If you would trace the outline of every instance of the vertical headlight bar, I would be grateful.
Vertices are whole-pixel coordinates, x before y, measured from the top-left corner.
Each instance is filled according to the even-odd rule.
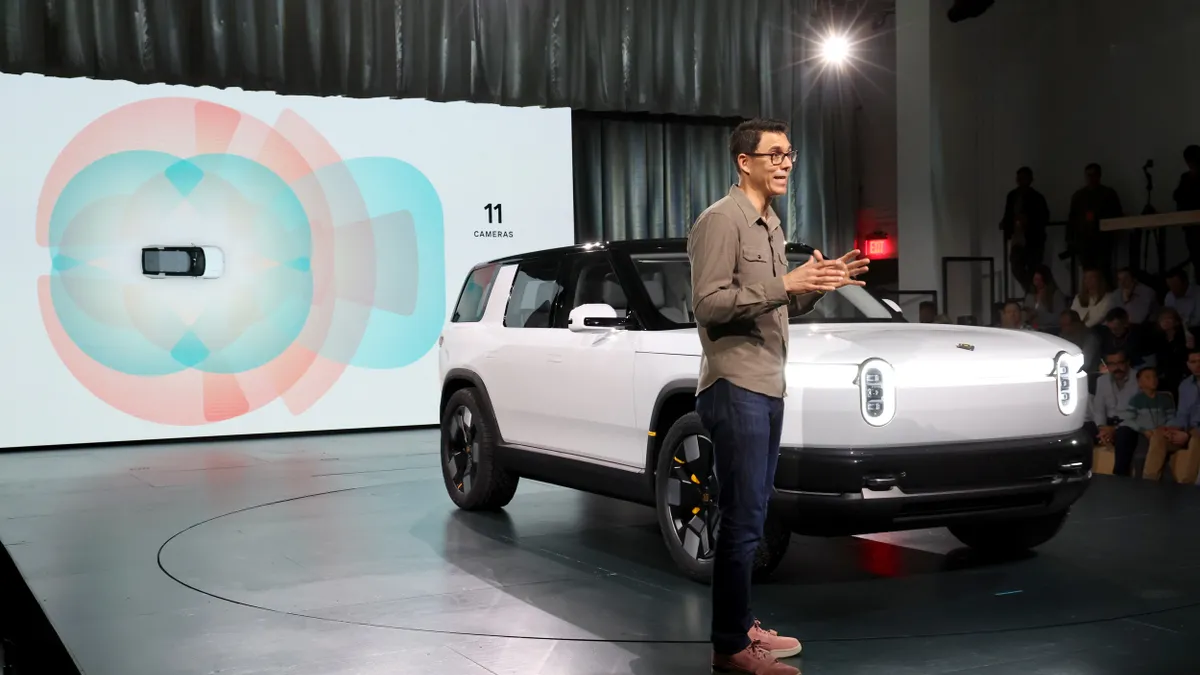
[[[865,421],[872,426],[880,427],[889,423],[894,418],[896,402],[895,385],[896,376],[893,367],[887,362],[881,359],[873,358],[866,361],[861,364],[857,381],[860,392],[860,411]]]
[[[1056,398],[1060,413],[1068,416],[1074,413],[1078,406],[1080,397],[1078,372],[1083,368],[1082,355],[1072,355],[1065,352],[1059,352],[1054,359],[1054,369],[1052,375],[1054,377]]]

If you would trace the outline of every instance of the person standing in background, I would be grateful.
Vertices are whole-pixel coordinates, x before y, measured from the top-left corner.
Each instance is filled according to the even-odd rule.
[[[1200,145],[1191,144],[1184,149],[1183,156],[1188,170],[1181,175],[1177,186],[1173,193],[1177,211],[1185,211],[1200,210]],[[1200,277],[1200,225],[1188,225],[1183,227],[1185,242],[1192,265],[1194,277]]]
[[[1112,234],[1100,230],[1100,222],[1105,219],[1118,218],[1124,215],[1120,198],[1114,189],[1102,183],[1102,170],[1100,164],[1092,163],[1085,168],[1085,185],[1074,193],[1071,200],[1068,221],[1068,248],[1075,255],[1077,264],[1085,269],[1091,268],[1111,272],[1111,248]]]
[[[695,408],[712,441],[720,523],[712,576],[712,672],[751,675],[799,675],[799,670],[776,660],[800,653],[800,641],[763,628],[752,614],[750,599],[754,556],[763,534],[768,506],[773,490],[783,420],[789,315],[810,312],[823,294],[849,284],[865,285],[854,277],[867,271],[867,261],[855,250],[838,259],[825,260],[818,250],[803,264],[787,272],[786,240],[780,221],[770,202],[785,193],[796,153],[788,139],[786,123],[772,120],[754,120],[740,124],[731,135],[730,152],[740,180],[726,195],[701,213],[688,235],[688,251],[692,270],[693,312],[703,348]]]
[[[1007,194],[1004,213],[999,226],[1003,232],[1009,255],[1012,273],[1027,295],[1032,291],[1032,276],[1043,262],[1046,238],[1046,229],[1050,220],[1048,205],[1043,195],[1032,187],[1033,173],[1030,167],[1025,166],[1018,169],[1016,175],[1016,187]]]

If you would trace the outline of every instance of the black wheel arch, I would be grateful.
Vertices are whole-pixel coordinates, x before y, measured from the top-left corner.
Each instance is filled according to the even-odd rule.
[[[646,462],[646,474],[653,485],[659,451],[662,447],[662,441],[673,423],[681,417],[695,409],[695,395],[697,384],[695,379],[672,380],[660,390],[653,407],[648,430]]]
[[[502,441],[503,435],[499,428],[490,397],[486,387],[481,378],[473,371],[461,368],[456,368],[448,371],[443,379],[438,413],[440,418],[444,413],[447,404],[454,393],[462,389],[469,388],[475,388],[479,395],[479,401],[487,420],[491,425],[498,439]]]

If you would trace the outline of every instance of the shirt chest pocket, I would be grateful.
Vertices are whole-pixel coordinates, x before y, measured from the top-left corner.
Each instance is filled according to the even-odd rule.
[[[740,269],[746,281],[754,282],[772,278],[783,274],[786,270],[786,257],[784,252],[775,250],[769,245],[763,246],[743,246],[741,252]]]

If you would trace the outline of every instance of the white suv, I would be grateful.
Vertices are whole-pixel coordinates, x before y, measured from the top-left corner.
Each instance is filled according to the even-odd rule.
[[[861,287],[848,286],[823,298],[811,313],[791,319],[784,429],[768,526],[756,563],[759,575],[771,571],[784,555],[791,533],[832,536],[943,526],[968,545],[1000,553],[1032,548],[1054,537],[1091,478],[1092,440],[1083,429],[1087,405],[1082,353],[1074,344],[1044,333],[967,326],[907,323],[891,301],[881,301]],[[711,446],[693,408],[701,348],[691,309],[690,267],[684,239],[585,245],[531,253],[478,265],[469,274],[440,343],[442,465],[449,497],[462,509],[498,509],[510,502],[522,477],[654,506],[668,551],[686,576],[708,580],[717,526]],[[792,244],[788,256],[793,266],[807,260],[811,247]]]

